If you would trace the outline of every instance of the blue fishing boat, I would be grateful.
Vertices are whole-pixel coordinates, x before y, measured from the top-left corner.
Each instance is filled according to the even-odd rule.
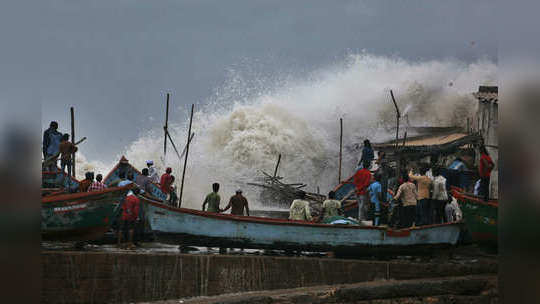
[[[163,204],[158,201],[146,199],[146,215],[150,228],[158,240],[175,244],[203,246],[246,248],[281,249],[312,251],[331,251],[351,253],[356,252],[361,253],[387,251],[396,251],[401,253],[422,248],[447,247],[455,245],[459,239],[460,223],[442,224],[395,230],[384,227],[349,225],[337,225],[280,219],[240,216],[207,212],[183,208],[177,208]]]

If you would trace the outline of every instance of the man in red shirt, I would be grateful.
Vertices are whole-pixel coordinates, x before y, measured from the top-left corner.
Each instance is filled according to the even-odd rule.
[[[121,228],[118,232],[118,247],[122,247],[122,237],[123,233],[128,233],[128,242],[127,249],[134,249],[133,238],[135,225],[139,220],[140,201],[137,196],[140,192],[138,188],[134,188],[129,192],[124,201],[121,205],[122,210],[121,221]]]
[[[364,161],[362,169],[357,171],[353,177],[353,183],[355,184],[358,204],[358,220],[365,220],[365,215],[366,211],[365,210],[368,205],[367,202],[367,187],[369,187],[371,180],[371,172],[366,168],[369,168],[369,163],[366,161]]]
[[[483,197],[485,201],[488,201],[489,195],[490,178],[491,172],[494,167],[494,164],[485,147],[483,144],[480,148],[481,157],[479,162],[478,171],[480,179],[480,183],[479,196]]]
[[[160,188],[162,191],[164,193],[168,195],[170,192],[171,187],[173,180],[172,175],[171,177],[172,169],[169,167],[166,168],[166,173],[165,173],[161,176],[160,183]]]

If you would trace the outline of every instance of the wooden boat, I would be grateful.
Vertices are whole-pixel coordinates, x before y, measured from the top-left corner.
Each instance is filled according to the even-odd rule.
[[[69,176],[65,173],[58,169],[58,171],[42,171],[42,196],[46,195],[55,194],[66,192],[75,191],[79,185],[79,181],[73,177]],[[65,178],[66,175],[68,178]]]
[[[440,247],[448,247],[456,244],[458,240],[460,231],[460,223],[455,223],[434,225],[397,230],[388,229],[384,227],[323,224],[299,221],[253,217],[239,216],[206,212],[183,208],[176,208],[148,199],[147,204],[146,216],[151,230],[159,240],[171,243],[186,245],[252,248],[285,249],[311,251],[329,251],[366,253],[376,251],[397,251],[402,252],[412,249]]]
[[[490,200],[487,202],[473,195],[467,194],[457,188],[452,188],[452,194],[457,200],[463,214],[465,224],[474,242],[483,245],[491,247],[496,247],[498,243],[498,201],[494,200]]]
[[[132,184],[124,187],[120,187],[108,188],[101,191],[76,193],[70,194],[62,194],[47,196],[42,198],[41,221],[41,232],[43,240],[80,241],[99,239],[110,227],[112,217],[118,202],[126,195],[127,191],[133,187]]]
[[[133,174],[134,180],[142,173],[130,164],[128,160],[123,156],[122,156],[119,162],[106,176],[103,181],[106,185],[110,185],[119,179],[120,172],[125,172],[126,176],[130,173]],[[153,183],[150,185],[151,193],[146,193],[159,201],[163,201],[167,199],[167,195],[161,191],[159,185]]]

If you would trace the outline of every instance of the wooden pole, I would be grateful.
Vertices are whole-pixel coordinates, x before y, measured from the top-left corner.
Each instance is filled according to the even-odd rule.
[[[169,100],[170,96],[169,93],[167,93],[166,98],[166,113],[164,129],[164,160],[165,160],[167,148],[168,127],[169,106]]]
[[[276,165],[273,176],[275,178],[277,176],[277,172],[279,167],[281,158],[281,154],[279,154],[277,163],[276,164]]]
[[[397,123],[396,132],[395,149],[396,159],[397,157],[396,168],[396,177],[399,179],[401,161],[400,160],[398,149],[398,142],[400,118],[400,112],[396,101],[394,97],[393,92],[394,91],[390,90],[391,97],[396,111],[396,125]]]
[[[74,107],[70,107],[71,121],[71,135],[72,143],[75,143],[75,126],[74,111]],[[75,163],[75,153],[73,153],[72,156],[72,176],[75,177],[76,175],[76,171],[75,173],[76,168]]]
[[[343,133],[343,120],[344,119],[340,118],[340,139],[339,156],[339,160],[338,179],[338,184],[342,183],[341,182],[342,170],[342,151]]]
[[[183,190],[185,175],[187,164],[187,160],[189,152],[190,141],[191,135],[192,122],[194,109],[194,104],[192,104],[191,111],[189,127],[187,139],[186,150],[185,158],[182,176],[180,192],[178,207],[180,207],[182,202]]]
[[[402,147],[404,147],[406,143],[407,135],[407,131],[405,131],[404,136]]]

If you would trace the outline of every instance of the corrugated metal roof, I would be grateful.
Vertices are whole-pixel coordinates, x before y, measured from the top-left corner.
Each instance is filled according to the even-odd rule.
[[[472,94],[474,95],[473,96],[480,100],[487,101],[497,102],[498,100],[498,93],[484,92],[476,92]]]
[[[424,146],[441,145],[452,142],[458,140],[467,136],[466,133],[455,132],[457,133],[444,134],[440,134],[431,136],[422,136],[419,138],[411,138],[406,140],[405,145],[410,147],[417,146]],[[381,147],[388,146],[392,146],[396,143],[394,139],[392,142],[378,144],[375,146]],[[403,139],[399,139],[399,146],[402,146]]]

